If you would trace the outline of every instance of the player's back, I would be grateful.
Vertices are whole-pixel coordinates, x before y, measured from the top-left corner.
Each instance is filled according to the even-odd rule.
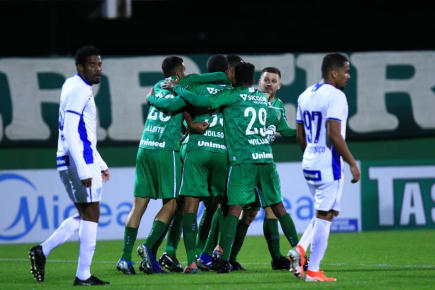
[[[333,86],[328,84],[318,83],[308,88],[299,96],[298,101],[297,122],[303,123],[306,137],[306,147],[304,153],[302,167],[307,181],[311,183],[323,183],[332,181],[341,178],[342,172],[342,161],[340,156],[330,143],[327,135],[326,120],[336,120],[341,122],[341,133],[344,139],[347,119],[347,102],[344,93]]]
[[[150,106],[149,110],[140,142],[139,147],[154,150],[173,150],[178,151],[180,148],[180,143],[182,120],[182,115],[181,111],[165,113],[153,106]],[[161,88],[160,85],[164,80],[160,80],[154,87],[154,95],[158,98],[172,99],[175,97],[173,92]]]
[[[212,110],[202,107],[192,107],[189,111],[192,115],[192,122],[208,122],[209,126],[203,134],[191,133],[189,137],[189,141],[187,147],[187,151],[203,150],[207,151],[223,153],[227,152],[224,135],[223,122],[223,115],[221,109]],[[223,84],[217,84],[214,83],[210,84],[204,84],[192,85],[188,88],[196,94],[204,96],[212,96],[223,90],[230,89],[231,86]]]
[[[267,112],[269,108],[268,99],[265,94],[253,88],[237,87],[227,92],[232,94],[236,101],[224,109],[224,130],[229,157],[232,164],[241,163],[269,163],[273,162],[273,156],[270,144],[265,133],[266,128]]]

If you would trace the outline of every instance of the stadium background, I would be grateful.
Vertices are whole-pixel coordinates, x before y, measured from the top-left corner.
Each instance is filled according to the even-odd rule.
[[[349,54],[352,65],[352,79],[346,92],[349,97],[350,118],[348,127],[349,145],[362,170],[362,179],[357,189],[358,199],[349,201],[358,204],[358,228],[350,218],[338,230],[377,230],[427,228],[435,228],[435,118],[433,113],[435,88],[434,11],[419,1],[393,4],[388,1],[321,1],[218,2],[168,1],[132,1],[129,8],[119,10],[112,19],[107,10],[110,1],[0,1],[0,23],[3,28],[0,50],[0,194],[6,201],[1,206],[0,243],[36,241],[48,236],[69,210],[54,170],[57,110],[56,101],[64,78],[74,72],[73,54],[80,45],[91,43],[102,49],[104,59],[103,78],[96,99],[100,115],[100,152],[110,166],[120,173],[106,188],[117,187],[110,193],[124,196],[103,210],[105,224],[121,226],[131,200],[131,168],[134,164],[137,142],[129,119],[119,118],[118,136],[111,132],[117,106],[125,105],[123,114],[135,116],[130,110],[139,111],[144,116],[147,109],[132,97],[147,91],[147,87],[160,78],[159,67],[162,57],[172,54],[182,55],[190,61],[191,72],[204,72],[206,58],[213,53],[236,53],[265,65],[283,66],[282,72],[287,81],[278,95],[289,105],[290,116],[298,95],[318,71],[320,63],[316,62],[325,52],[338,51]],[[295,167],[302,156],[294,141],[279,140],[274,146],[275,160],[281,163],[285,175],[286,166]],[[308,202],[297,208],[295,199],[288,207],[291,213],[307,210]],[[128,74],[137,63],[153,69]],[[296,191],[303,179],[286,188]],[[116,95],[114,91],[125,91],[125,95]],[[135,86],[128,85],[133,78]],[[146,234],[148,228],[140,228]]]

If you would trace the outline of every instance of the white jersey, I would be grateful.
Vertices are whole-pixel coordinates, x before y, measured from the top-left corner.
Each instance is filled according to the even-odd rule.
[[[342,158],[329,141],[326,129],[326,124],[327,120],[337,120],[341,122],[341,134],[345,140],[347,118],[348,116],[348,106],[345,94],[340,90],[331,85],[322,83],[318,83],[307,88],[298,98],[298,107],[296,121],[304,124],[307,146],[304,152],[302,166],[304,175],[308,183],[313,184],[321,184],[341,179],[343,175]]]
[[[107,166],[100,156],[96,148],[97,139],[96,132],[97,124],[96,107],[93,95],[92,86],[86,82],[87,81],[77,74],[67,79],[62,87],[59,110],[59,133],[57,154],[57,164],[58,170],[64,170],[70,165],[76,167],[78,175],[81,180],[93,177],[92,173],[88,166],[90,164],[95,164],[99,166],[101,170],[107,169]]]

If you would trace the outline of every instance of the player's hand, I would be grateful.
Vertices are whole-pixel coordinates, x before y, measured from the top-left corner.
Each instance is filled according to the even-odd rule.
[[[275,132],[276,134],[276,127],[275,125],[271,125],[266,129],[265,133],[266,137],[269,141],[269,143],[275,142],[274,141],[276,137]]]
[[[207,122],[192,122],[190,125],[190,129],[195,133],[203,134],[208,128],[210,124]]]
[[[105,183],[106,182],[110,180],[110,173],[109,169],[105,169],[107,170],[103,170],[101,171],[102,179]]]
[[[361,174],[359,169],[356,164],[352,165],[351,164],[350,168],[353,178],[351,181],[353,183],[355,183],[359,181],[361,177]]]
[[[161,88],[169,90],[173,90],[174,86],[178,84],[178,80],[174,80],[170,78],[167,78],[166,80],[161,83]]]
[[[89,187],[91,187],[92,183],[92,178],[89,178],[81,180],[81,182],[84,186],[88,188]]]
[[[154,88],[152,87],[151,89],[145,97],[145,100],[146,104],[150,105],[149,104],[148,98],[149,96],[154,94]]]

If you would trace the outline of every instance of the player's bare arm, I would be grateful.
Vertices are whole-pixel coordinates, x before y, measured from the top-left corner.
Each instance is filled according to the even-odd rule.
[[[350,166],[350,168],[353,178],[350,182],[355,183],[360,180],[360,172],[355,160],[341,134],[341,122],[336,120],[327,120],[327,132],[329,139],[337,151]],[[299,123],[298,128],[299,130]]]
[[[305,135],[304,124],[302,123],[297,123],[297,141],[302,151],[305,151],[306,145],[306,139]]]

